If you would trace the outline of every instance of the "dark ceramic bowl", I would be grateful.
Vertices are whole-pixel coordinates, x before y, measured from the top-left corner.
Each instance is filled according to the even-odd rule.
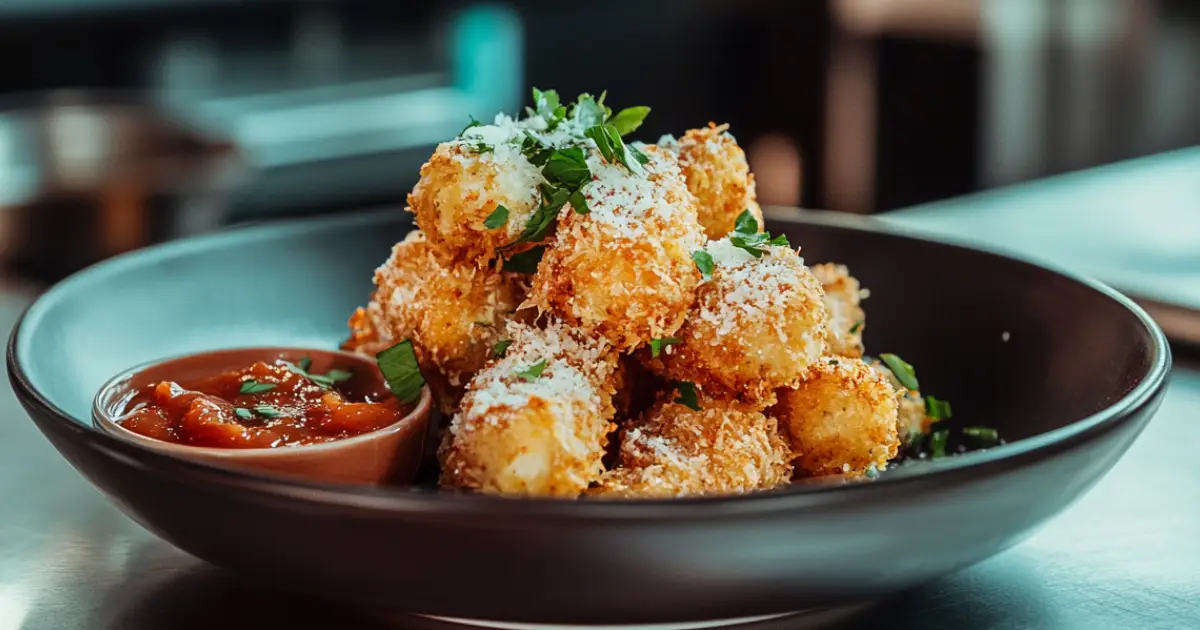
[[[395,211],[244,229],[152,248],[88,269],[48,291],[27,312],[9,341],[8,364],[13,386],[37,425],[67,459],[131,517],[186,552],[266,581],[373,607],[464,618],[585,623],[675,621],[749,616],[857,601],[911,587],[986,558],[1019,541],[1094,484],[1130,446],[1160,403],[1171,362],[1160,330],[1130,301],[1099,284],[991,253],[892,233],[871,223],[826,217],[775,220],[770,227],[802,245],[807,261],[844,261],[871,290],[867,344],[872,353],[893,351],[918,367],[924,389],[953,401],[957,422],[995,426],[1010,443],[993,449],[890,470],[871,483],[809,485],[749,496],[635,502],[528,500],[450,494],[415,488],[346,487],[286,481],[218,468],[143,447],[94,429],[88,421],[93,394],[112,374],[152,359],[221,347],[272,345],[333,348],[344,337],[346,316],[369,295],[372,272],[409,228],[405,214]]]

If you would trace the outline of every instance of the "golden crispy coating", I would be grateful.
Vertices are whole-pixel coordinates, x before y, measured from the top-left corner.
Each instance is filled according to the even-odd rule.
[[[556,239],[547,249],[533,281],[530,300],[542,310],[563,318],[568,324],[604,338],[621,350],[631,350],[655,338],[669,337],[679,328],[694,298],[700,276],[690,255],[703,244],[703,234],[696,220],[694,203],[673,160],[665,153],[650,145],[644,151],[651,161],[643,167],[648,172],[637,176],[619,165],[605,163],[596,152],[587,159],[594,180],[583,189],[591,213],[580,215],[567,206],[560,215]]]
[[[862,335],[865,324],[865,313],[860,304],[867,292],[861,288],[858,280],[850,275],[847,267],[839,264],[826,263],[813,266],[812,271],[822,285],[825,295],[824,305],[829,316],[826,341],[829,353],[853,358],[861,358],[864,351]]]
[[[619,457],[620,467],[607,472],[588,494],[606,497],[665,497],[704,494],[737,493],[768,489],[787,484],[791,479],[790,449],[775,420],[738,402],[700,396],[701,411],[695,411],[682,404],[670,402],[673,392],[640,423],[631,424],[622,433]]]
[[[827,317],[820,284],[793,249],[782,246],[769,246],[759,259],[734,246],[727,238],[709,243],[707,249],[714,261],[713,278],[700,284],[697,299],[684,325],[675,336],[681,343],[667,347],[659,359],[650,361],[651,368],[669,379],[695,382],[714,394],[736,396],[747,401],[760,401],[762,407],[769,405],[776,389],[796,385],[808,366],[824,353]]]
[[[719,125],[710,122],[708,127],[690,130],[672,147],[678,150],[679,164],[690,190],[697,200],[699,219],[709,239],[718,239],[733,231],[736,218],[748,208],[756,215],[760,228],[763,224],[761,211],[756,200],[754,176],[750,172],[744,152],[727,130],[728,124]]]
[[[442,464],[441,485],[495,494],[575,497],[601,476],[608,433],[613,429],[613,378],[617,368],[618,354],[604,342],[586,339],[554,320],[544,330],[514,323],[506,333],[514,340],[505,357],[489,365],[472,380],[457,416],[452,421],[439,456]]]
[[[877,359],[871,358],[869,364],[885,378],[900,395],[898,402],[897,432],[903,444],[909,444],[915,436],[929,433],[934,420],[927,415],[924,398],[919,390],[906,388],[886,365]]]
[[[441,144],[420,171],[421,179],[408,197],[409,209],[416,214],[417,224],[434,246],[445,255],[483,266],[496,259],[497,249],[516,240],[526,222],[539,205],[538,184],[543,181],[539,169],[530,163],[517,147],[509,143],[498,143],[488,151],[480,152],[469,138]],[[490,229],[483,224],[499,204],[508,209],[508,221],[501,227]],[[515,252],[530,248],[532,244],[523,244],[511,250]]]
[[[454,411],[464,385],[491,357],[493,345],[502,337],[506,323],[522,316],[515,311],[525,297],[526,277],[459,262],[448,262],[436,254],[432,245],[420,231],[415,231],[394,247],[391,257],[375,273],[376,291],[371,302],[351,318],[352,337],[346,346],[363,353],[373,353],[403,339],[410,339],[428,381],[438,395],[439,407],[446,413]]]
[[[839,357],[829,357],[814,364],[796,389],[780,389],[778,403],[767,412],[777,418],[790,437],[792,449],[796,454],[795,464],[797,476],[814,476],[845,473],[864,473],[872,464],[881,470],[898,453],[899,441],[896,429],[897,415],[897,393],[880,373],[861,360]]]

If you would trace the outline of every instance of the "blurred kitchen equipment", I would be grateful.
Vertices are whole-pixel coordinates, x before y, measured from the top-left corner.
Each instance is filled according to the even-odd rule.
[[[191,128],[169,113],[131,94],[62,90],[42,94],[15,97],[0,103],[0,255],[7,266],[42,279],[51,280],[112,255],[183,235],[219,228],[227,211],[226,197],[246,172],[238,148],[228,140]]]

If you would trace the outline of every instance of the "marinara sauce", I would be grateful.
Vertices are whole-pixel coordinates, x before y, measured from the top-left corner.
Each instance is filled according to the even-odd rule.
[[[330,442],[374,431],[396,423],[411,410],[387,391],[365,386],[347,370],[331,370],[323,374],[310,374],[306,360],[294,364],[279,360],[273,363],[257,362],[245,367],[186,382],[164,381],[150,383],[142,387],[127,401],[125,414],[116,421],[123,427],[139,434],[166,442],[203,447],[230,448],[269,448]]]

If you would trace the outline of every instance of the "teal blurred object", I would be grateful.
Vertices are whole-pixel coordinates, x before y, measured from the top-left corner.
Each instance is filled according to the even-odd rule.
[[[1200,148],[1191,148],[1113,164],[982,193],[914,207],[882,216],[882,220],[896,225],[1000,247],[1029,258],[1091,275],[1134,297],[1146,307],[1173,340],[1200,344]]]
[[[460,12],[453,21],[451,38],[453,55],[451,73],[455,86],[478,102],[504,104],[504,109],[510,113],[526,99],[522,71],[523,28],[519,15],[508,5],[484,4],[469,7]],[[491,110],[473,111],[471,115],[482,120],[490,120],[495,113]]]

